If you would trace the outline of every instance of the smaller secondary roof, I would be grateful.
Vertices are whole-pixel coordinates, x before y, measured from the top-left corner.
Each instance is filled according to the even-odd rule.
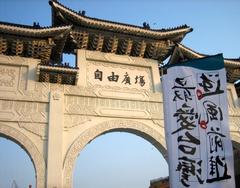
[[[0,22],[0,54],[11,55],[16,55],[24,57],[29,57],[41,59],[42,63],[46,63],[50,61],[60,62],[61,58],[62,51],[64,47],[65,41],[71,30],[71,26],[47,27],[40,27],[39,25],[31,26],[18,24],[14,24],[5,22]]]
[[[188,60],[197,58],[201,58],[209,56],[209,55],[199,53],[181,44],[177,43],[175,47],[174,48],[173,53],[168,63],[169,64],[173,64],[181,62]],[[228,82],[233,83],[240,79],[240,59],[238,58],[234,59],[224,58],[224,64],[227,72],[227,76]]]

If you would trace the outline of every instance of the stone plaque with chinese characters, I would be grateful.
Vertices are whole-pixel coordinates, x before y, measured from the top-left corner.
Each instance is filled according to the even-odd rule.
[[[106,63],[102,63],[93,61],[88,63],[87,69],[87,74],[88,84],[94,86],[98,85],[104,87],[125,88],[131,89],[146,90],[152,90],[152,78],[150,70],[151,69],[147,67],[135,66],[118,64]]]

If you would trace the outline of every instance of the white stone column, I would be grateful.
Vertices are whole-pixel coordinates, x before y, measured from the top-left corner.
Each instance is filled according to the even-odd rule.
[[[62,188],[62,169],[63,159],[62,155],[63,147],[63,132],[64,110],[64,94],[58,91],[55,91],[50,93],[50,97],[49,118],[48,139],[47,160],[47,188]]]

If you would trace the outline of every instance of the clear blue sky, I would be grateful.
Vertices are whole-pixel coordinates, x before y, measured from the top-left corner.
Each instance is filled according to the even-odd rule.
[[[194,30],[186,36],[182,43],[198,52],[211,55],[219,53],[223,53],[225,57],[232,58],[236,58],[240,57],[240,11],[240,0],[136,0],[60,0],[61,3],[77,11],[82,10],[86,11],[87,16],[137,25],[142,25],[143,22],[148,22],[152,28],[166,28],[178,26],[184,24],[191,26]],[[93,188],[145,188],[149,186],[149,180],[155,178],[168,175],[167,166],[160,153],[150,144],[141,138],[127,133],[109,133],[98,138],[92,142],[82,151],[77,163],[74,174],[74,187]],[[15,144],[5,139],[0,139],[0,188],[10,187],[12,180],[15,179],[19,187],[27,187],[28,184],[34,184],[34,170],[29,158],[23,150]],[[32,25],[33,22],[39,22],[41,26],[47,26],[51,25],[51,9],[48,4],[48,0],[0,0],[0,21]]]

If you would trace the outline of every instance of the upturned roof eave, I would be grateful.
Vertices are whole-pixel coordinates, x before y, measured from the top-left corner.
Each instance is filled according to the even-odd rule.
[[[206,57],[211,55],[199,53],[183,45],[184,44],[177,43],[175,48],[174,51],[178,49],[181,50],[181,53],[189,53],[195,58],[201,58]],[[232,59],[224,58],[224,63],[226,67],[233,68],[240,68],[240,60],[238,59]],[[169,63],[171,60],[170,58],[170,60]]]
[[[70,25],[55,27],[45,27],[35,28],[30,26],[26,26],[22,25],[12,24],[1,22],[0,25],[0,33],[6,34],[10,34],[15,35],[27,37],[34,37],[38,38],[51,37],[55,38],[57,36],[55,35],[65,34],[70,32],[72,26]]]
[[[55,1],[49,1],[49,3],[52,7],[52,11],[56,11],[55,12],[59,11],[63,13],[69,17],[74,21],[79,23],[79,25],[86,26],[96,27],[97,29],[101,29],[108,30],[114,32],[121,32],[138,35],[139,36],[150,37],[160,39],[162,39],[170,37],[175,37],[179,35],[183,35],[184,36],[188,33],[192,31],[192,30],[193,29],[188,26],[182,26],[170,29],[146,29],[142,27],[126,24],[114,22],[88,17],[77,13],[73,10],[70,9]],[[55,19],[53,17],[53,23]]]

